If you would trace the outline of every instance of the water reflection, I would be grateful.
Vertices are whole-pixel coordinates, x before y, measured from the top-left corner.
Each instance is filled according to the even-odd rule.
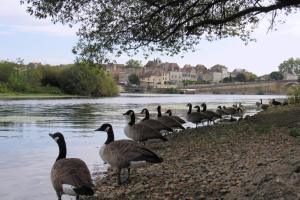
[[[216,109],[217,105],[222,105],[229,106],[235,103],[242,102],[248,109],[246,114],[253,114],[256,112],[255,107],[255,102],[260,98],[264,99],[278,98],[278,96],[236,95],[166,95],[162,94],[158,95],[146,94],[126,94],[118,97],[94,99],[95,98],[83,99],[36,100],[0,100],[0,174],[1,180],[0,195],[1,199],[10,200],[30,199],[33,200],[45,200],[56,199],[56,196],[52,188],[49,176],[52,165],[57,156],[58,148],[56,144],[49,138],[48,133],[59,131],[65,134],[68,151],[68,157],[78,157],[82,159],[86,162],[93,174],[97,174],[106,169],[98,154],[99,148],[104,142],[106,138],[106,134],[93,131],[103,123],[109,122],[114,125],[115,139],[126,138],[123,132],[123,128],[126,124],[126,120],[122,113],[129,109],[133,109],[138,113],[146,106],[149,110],[152,116],[156,116],[156,105],[162,105],[163,112],[169,108],[173,109],[174,114],[184,117],[187,110],[186,103],[191,102],[196,105],[205,102],[208,104],[208,109]],[[15,192],[15,188],[18,188],[18,192]]]

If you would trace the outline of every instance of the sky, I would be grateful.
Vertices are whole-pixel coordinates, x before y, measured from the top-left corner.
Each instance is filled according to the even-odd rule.
[[[252,42],[246,45],[239,38],[229,38],[213,42],[203,41],[198,45],[196,52],[190,52],[171,57],[154,54],[145,60],[142,56],[130,57],[124,55],[116,59],[117,63],[125,63],[130,59],[141,60],[144,65],[147,61],[158,57],[164,62],[177,62],[181,68],[185,64],[192,64],[190,65],[203,64],[209,68],[216,64],[223,64],[231,71],[236,68],[243,68],[258,75],[263,75],[278,70],[279,64],[291,57],[300,58],[300,12],[284,18],[287,23],[276,25],[277,31],[268,32],[268,24],[263,21],[253,35],[257,42]],[[74,62],[75,56],[71,51],[77,40],[76,30],[60,24],[52,24],[49,19],[40,20],[33,17],[26,13],[26,6],[20,5],[19,0],[0,0],[0,60],[7,60],[14,61],[18,58],[24,59],[25,63],[32,62],[40,62],[44,64],[68,64]]]

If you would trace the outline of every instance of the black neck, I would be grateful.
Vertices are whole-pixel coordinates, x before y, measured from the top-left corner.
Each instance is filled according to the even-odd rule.
[[[161,110],[161,108],[159,106],[157,109],[158,113],[157,117],[158,115],[158,117],[162,117]]]
[[[197,108],[197,112],[198,112],[202,111],[200,110],[200,106],[195,107]]]
[[[202,111],[206,111],[207,107],[206,104],[203,104],[203,108]]]
[[[192,110],[192,106],[193,105],[189,104],[189,108],[187,113],[190,114],[191,114]]]
[[[59,150],[59,154],[56,160],[56,161],[62,159],[66,158],[66,153],[67,153],[65,140],[60,138],[58,142]]]
[[[149,111],[147,110],[143,111],[145,112],[145,116],[142,120],[142,121],[149,120],[150,116],[149,115]]]
[[[108,144],[114,141],[114,134],[112,128],[110,128],[107,133],[107,139],[105,143],[106,144]]]
[[[262,99],[260,99],[261,105],[262,103]]]
[[[130,125],[134,125],[135,123],[135,115],[133,112],[130,117],[130,120],[128,124]]]
[[[168,113],[169,113],[169,116],[172,116],[172,111],[170,109]]]

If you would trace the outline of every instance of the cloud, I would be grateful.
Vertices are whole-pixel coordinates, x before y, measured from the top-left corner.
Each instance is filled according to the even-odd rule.
[[[63,26],[62,24],[54,24],[48,19],[38,19],[33,16],[30,16],[26,11],[26,5],[20,5],[19,0],[2,0],[0,10],[0,21],[1,35],[9,35],[19,33],[40,33],[49,35],[54,36],[59,36],[63,37],[68,36],[76,36],[77,27],[75,26],[71,28],[67,26]]]

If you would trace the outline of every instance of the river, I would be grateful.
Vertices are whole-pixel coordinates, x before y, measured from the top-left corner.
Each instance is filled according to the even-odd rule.
[[[145,107],[149,108],[150,113],[155,114],[157,105],[162,105],[162,111],[171,108],[176,115],[183,116],[187,109],[186,105],[189,101],[195,105],[205,101],[210,109],[214,110],[219,105],[231,106],[234,103],[241,103],[247,107],[246,114],[252,115],[256,113],[255,102],[262,98],[265,104],[270,98],[284,98],[284,96],[254,95],[204,95],[196,94],[192,95],[168,94],[123,94],[117,97],[103,98],[40,100],[0,100],[0,199],[7,200],[52,200],[57,198],[50,181],[50,171],[58,153],[58,145],[47,135],[58,131],[63,133],[65,137],[67,145],[68,157],[76,157],[80,158],[86,162],[90,170],[94,173],[107,169],[98,155],[99,148],[105,141],[106,137],[105,133],[93,131],[103,123],[112,123],[114,130],[116,139],[127,138],[123,133],[123,129],[126,124],[126,118],[121,114],[130,109],[139,112]],[[63,196],[63,199],[72,199],[68,196]],[[194,126],[189,123],[184,126]]]

